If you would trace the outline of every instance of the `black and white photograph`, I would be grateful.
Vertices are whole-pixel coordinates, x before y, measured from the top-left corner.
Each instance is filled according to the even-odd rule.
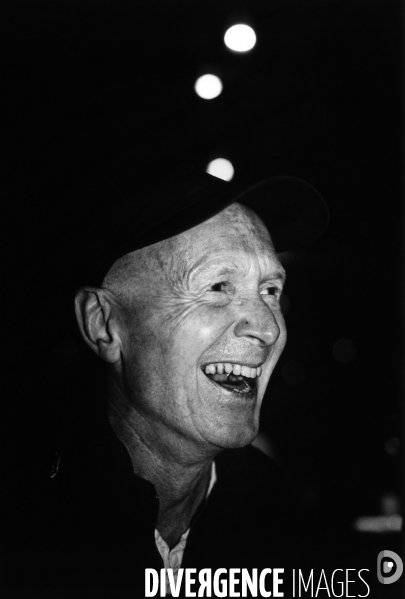
[[[0,406],[0,595],[6,599],[136,599],[146,597],[272,597],[401,599],[404,595],[404,367],[404,1],[392,0],[6,0],[0,8],[3,46],[2,111],[3,166],[2,219],[2,392]]]

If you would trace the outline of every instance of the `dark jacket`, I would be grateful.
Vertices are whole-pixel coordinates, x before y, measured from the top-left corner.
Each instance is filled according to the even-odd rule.
[[[133,473],[131,459],[106,420],[84,439],[78,438],[63,451],[55,455],[48,472],[43,471],[34,481],[30,480],[13,510],[17,517],[10,519],[11,537],[8,570],[8,587],[26,589],[25,597],[37,596],[46,597],[79,597],[81,592],[87,597],[144,597],[145,568],[161,569],[164,565],[155,544],[154,532],[160,503],[153,485]],[[182,568],[257,568],[259,572],[265,568],[284,568],[288,578],[301,540],[296,523],[297,510],[291,499],[289,487],[280,468],[254,447],[225,451],[216,458],[217,481],[208,499],[193,521],[182,563]]]

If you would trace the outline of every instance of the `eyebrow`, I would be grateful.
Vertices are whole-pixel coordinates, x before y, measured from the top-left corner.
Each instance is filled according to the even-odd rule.
[[[215,274],[215,277],[223,278],[224,277],[229,277],[236,273],[238,270],[237,266],[224,267],[219,270],[216,270],[217,266],[217,265],[214,264],[209,267],[208,268],[203,270],[204,274]]]
[[[226,278],[231,276],[239,270],[237,264],[224,267],[223,266],[220,270],[216,270],[218,265],[216,264],[209,264],[202,268],[202,274],[205,276],[215,276],[215,278]],[[274,271],[263,277],[263,280],[271,281],[272,280],[281,280],[284,285],[286,278],[286,274],[285,270],[281,267],[277,267]]]
[[[280,279],[284,284],[285,282],[287,277],[286,273],[284,269],[277,268],[269,277],[265,277],[271,280],[276,279]]]

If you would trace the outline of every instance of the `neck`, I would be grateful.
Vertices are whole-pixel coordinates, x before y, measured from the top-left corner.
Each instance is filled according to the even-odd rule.
[[[169,546],[175,545],[183,533],[189,528],[193,517],[206,495],[211,473],[211,461],[218,451],[203,451],[185,440],[173,437],[161,423],[150,422],[130,405],[119,389],[115,389],[114,396],[110,402],[109,419],[114,432],[126,448],[131,458],[135,473],[154,484],[159,498],[159,512],[156,527]]]

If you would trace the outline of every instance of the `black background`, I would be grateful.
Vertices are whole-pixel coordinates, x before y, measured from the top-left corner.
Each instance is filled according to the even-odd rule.
[[[205,1],[144,2],[71,0],[55,2],[22,2],[2,3],[2,36],[6,43],[2,85],[6,101],[3,117],[5,192],[2,203],[5,228],[3,236],[2,335],[4,342],[3,454],[5,481],[39,452],[49,423],[41,390],[74,352],[61,327],[44,311],[41,296],[52,301],[52,282],[35,291],[26,276],[39,259],[36,248],[49,235],[78,220],[84,207],[65,197],[64,190],[79,182],[89,167],[103,168],[114,163],[145,178],[191,157],[201,166],[219,155],[233,161],[236,182],[248,184],[273,175],[298,175],[320,189],[332,211],[329,232],[305,250],[282,255],[288,272],[286,313],[289,341],[270,384],[262,418],[262,431],[270,437],[272,454],[287,468],[306,501],[328,526],[351,528],[356,516],[382,514],[381,497],[385,494],[401,495],[402,376],[403,290],[403,3],[395,0]],[[253,26],[259,39],[254,50],[245,55],[228,51],[222,40],[228,25],[245,21]],[[211,102],[198,98],[192,88],[197,77],[209,71],[222,77],[224,92]],[[332,350],[340,339],[350,339],[355,350],[349,361],[339,361]],[[365,535],[364,548],[372,538],[373,550],[398,547],[398,539]]]

